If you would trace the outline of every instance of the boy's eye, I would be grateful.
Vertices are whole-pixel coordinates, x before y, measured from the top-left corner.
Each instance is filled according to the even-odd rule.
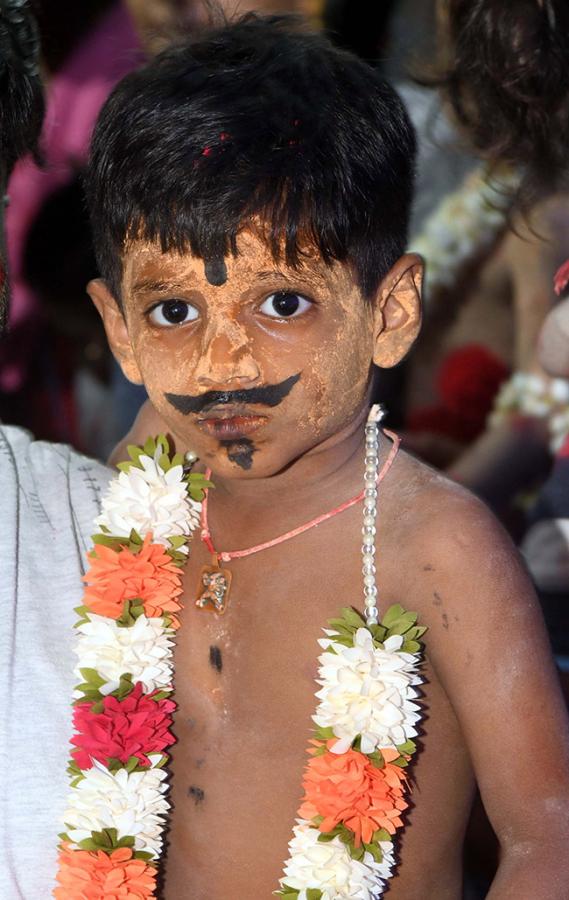
[[[191,304],[185,301],[179,300],[170,300],[161,302],[150,311],[149,317],[153,324],[160,326],[173,326],[183,324],[194,321],[198,318],[199,314],[198,310]]]
[[[284,291],[280,291],[269,295],[260,307],[260,311],[269,316],[276,318],[292,318],[300,315],[312,306],[312,302],[299,294],[292,292]]]

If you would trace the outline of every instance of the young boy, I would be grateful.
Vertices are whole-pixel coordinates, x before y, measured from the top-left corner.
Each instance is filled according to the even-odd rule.
[[[223,565],[232,572],[231,593],[222,617],[195,605],[201,569],[212,559],[197,531],[184,577],[185,608],[176,641],[176,743],[172,761],[172,805],[162,894],[169,900],[241,900],[270,897],[278,885],[299,804],[314,698],[319,638],[327,621],[347,605],[361,608],[361,503],[336,511],[362,488],[365,424],[372,390],[373,366],[395,366],[412,346],[420,326],[421,259],[404,253],[413,168],[413,136],[396,95],[365,65],[283,20],[249,18],[166,54],[120,84],[103,110],[94,138],[88,190],[103,280],[92,282],[88,290],[103,318],[114,353],[131,381],[144,383],[160,420],[179,452],[194,451],[216,484],[208,499],[208,524],[215,551],[253,550]],[[379,489],[376,547],[379,614],[395,602],[416,611],[427,632],[421,749],[413,768],[413,804],[400,845],[400,865],[388,891],[393,900],[457,900],[461,895],[461,849],[476,779],[503,852],[491,898],[565,898],[569,891],[569,865],[566,860],[568,779],[566,719],[542,623],[530,584],[507,538],[481,503],[400,451]],[[288,533],[330,510],[336,515],[295,537]],[[388,437],[380,434],[380,465],[392,449]],[[288,539],[263,550],[263,543],[286,534]]]

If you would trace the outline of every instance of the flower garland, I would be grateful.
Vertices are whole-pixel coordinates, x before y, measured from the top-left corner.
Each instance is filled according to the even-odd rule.
[[[380,623],[367,625],[359,612],[345,607],[340,618],[332,620],[320,644],[325,652],[320,656],[318,706],[313,718],[317,728],[308,750],[310,757],[303,780],[304,794],[278,894],[288,900],[336,900],[340,898],[379,899],[394,867],[394,835],[403,825],[402,815],[409,805],[404,797],[409,785],[404,771],[416,749],[417,722],[421,719],[417,688],[420,683],[421,637],[426,629],[416,625],[417,616],[396,605],[390,607]]]
[[[410,241],[410,250],[423,256],[426,262],[425,280],[423,287],[427,310],[440,290],[453,288],[463,267],[485,250],[489,249],[506,226],[507,220],[520,179],[518,172],[504,169],[497,173],[490,173],[487,166],[481,166],[466,178],[457,190],[446,196],[427,219],[421,232]]]
[[[553,454],[557,453],[563,444],[569,433],[569,381],[561,378],[548,378],[536,373],[515,372],[509,380],[503,384],[496,396],[493,410],[488,421],[490,427],[496,427],[513,414],[518,414],[547,419],[550,435],[550,449]]]
[[[62,834],[55,897],[61,900],[95,900],[118,896],[144,900],[155,896],[157,869],[169,805],[167,798],[166,752],[175,740],[171,730],[174,703],[171,698],[173,673],[173,641],[181,607],[182,569],[188,553],[187,541],[199,523],[199,512],[207,482],[203,475],[186,472],[182,455],[171,456],[167,440],[162,436],[147,441],[143,448],[128,447],[130,461],[119,465],[120,473],[111,483],[104,498],[86,574],[83,604],[79,609],[76,675],[80,680],[74,692],[72,752],[69,770],[72,786],[64,816],[66,832]]]
[[[60,847],[56,900],[101,900],[121,896],[142,900],[156,898],[158,870],[168,810],[167,750],[175,740],[172,733],[173,645],[182,603],[181,568],[187,559],[189,538],[199,522],[200,504],[209,483],[202,474],[188,473],[181,455],[171,457],[167,440],[162,436],[147,441],[143,448],[129,447],[130,462],[122,463],[103,500],[87,571],[82,606],[78,607],[77,677],[81,680],[74,691],[71,784]],[[408,785],[405,770],[416,748],[413,740],[420,715],[417,690],[423,628],[416,626],[416,616],[395,604],[379,622],[374,614],[366,620],[351,607],[330,623],[321,644],[314,740],[310,742],[303,797],[278,894],[290,900],[377,900],[394,866],[393,837],[403,824]],[[375,530],[369,514],[375,489],[368,487],[364,510],[364,576],[375,570],[367,535]],[[375,596],[373,586],[365,586],[367,601]]]

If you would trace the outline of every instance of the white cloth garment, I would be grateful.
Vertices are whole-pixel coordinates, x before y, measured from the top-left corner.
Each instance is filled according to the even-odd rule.
[[[62,819],[68,787],[66,768],[70,752],[72,691],[74,686],[74,607],[80,605],[85,558],[102,494],[112,471],[65,446],[34,441],[25,430],[0,425],[0,675],[2,688],[0,718],[0,897],[5,900],[48,900],[55,885],[58,833],[64,830]]]

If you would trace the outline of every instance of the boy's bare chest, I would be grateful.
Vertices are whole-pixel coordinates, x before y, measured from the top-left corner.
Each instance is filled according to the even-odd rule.
[[[278,884],[302,793],[302,780],[316,699],[317,660],[321,651],[317,642],[327,622],[344,606],[362,607],[359,517],[356,513],[327,531],[317,529],[281,547],[230,563],[233,579],[227,612],[222,616],[194,607],[201,568],[210,557],[197,542],[185,575],[185,609],[176,647],[176,697],[178,705],[174,729],[178,741],[173,753],[172,814],[164,898],[220,899],[227,898],[270,897]],[[378,552],[378,583],[383,597],[382,610],[398,599],[405,604],[407,598],[397,595],[401,567],[386,539],[383,557]],[[429,697],[429,706],[441,733],[433,736],[438,748],[446,744],[453,725],[440,692]],[[421,767],[423,794],[438,797],[442,791],[432,774],[440,767],[427,759]]]
[[[201,566],[209,557],[197,546],[185,576],[185,609],[176,647],[176,697],[178,705],[174,729],[178,741],[173,754],[173,814],[167,870],[167,898],[176,896],[188,877],[192,882],[192,897],[248,897],[254,871],[259,897],[269,897],[278,885],[302,791],[302,776],[315,705],[318,643],[328,619],[337,614],[342,606],[360,603],[358,538],[356,530],[347,555],[336,549],[335,558],[343,556],[343,566],[327,559],[321,536],[303,542],[303,548],[284,547],[231,563],[233,579],[227,612],[222,616],[194,607]],[[215,837],[221,827],[224,857],[235,859],[232,871],[215,860]],[[192,860],[190,875],[184,861]]]

